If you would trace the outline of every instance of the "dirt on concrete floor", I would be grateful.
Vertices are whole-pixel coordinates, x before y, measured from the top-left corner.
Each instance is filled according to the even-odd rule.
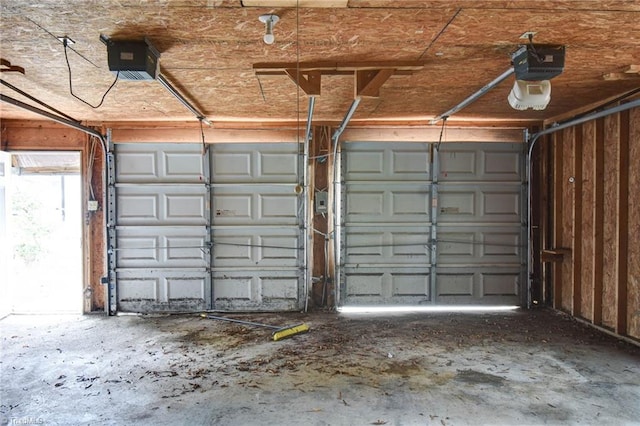
[[[279,342],[270,341],[271,330],[202,318],[196,315],[146,316],[11,316],[0,321],[1,345],[0,424],[93,425],[386,425],[574,424],[613,425],[640,424],[640,349],[582,325],[563,314],[543,309],[502,313],[464,314],[460,313],[400,314],[378,317],[329,313],[226,315],[233,318],[278,325],[309,324],[311,331]]]

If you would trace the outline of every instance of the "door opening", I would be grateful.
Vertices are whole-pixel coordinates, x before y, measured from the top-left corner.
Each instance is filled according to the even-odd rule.
[[[83,250],[82,229],[82,187],[80,171],[81,156],[79,152],[59,152],[12,152],[11,171],[7,211],[6,230],[9,249],[6,291],[9,302],[9,313],[22,314],[39,314],[82,313]]]

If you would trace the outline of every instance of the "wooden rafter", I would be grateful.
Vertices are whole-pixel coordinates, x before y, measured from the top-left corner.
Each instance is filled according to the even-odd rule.
[[[0,72],[17,72],[22,74],[26,73],[23,67],[12,65],[9,61],[4,59],[0,59]]]
[[[298,63],[293,62],[279,63],[256,63],[253,67],[256,76],[275,75],[286,75],[308,95],[320,96],[321,75],[354,75],[354,97],[378,97],[381,86],[393,75],[409,75],[423,68],[424,63],[419,61],[396,61],[343,63],[318,61]]]
[[[355,83],[354,81],[355,91],[354,96],[356,97],[360,96],[365,97],[379,97],[379,91],[381,87],[395,71],[394,69],[381,69],[379,70],[361,70],[355,71]]]
[[[286,69],[285,72],[307,95],[312,96],[319,96],[321,87],[321,75],[319,71],[308,71],[302,72],[297,69]]]
[[[640,79],[640,65],[632,65],[625,66],[620,72],[615,72],[607,73],[603,75],[603,79],[608,81],[631,80],[635,80]]]

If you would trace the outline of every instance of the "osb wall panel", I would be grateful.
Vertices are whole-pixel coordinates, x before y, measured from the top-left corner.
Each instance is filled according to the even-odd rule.
[[[604,217],[604,233],[603,237],[604,251],[602,318],[603,325],[607,327],[614,327],[616,323],[616,313],[617,263],[618,252],[616,235],[618,214],[617,207],[617,195],[619,168],[618,158],[619,154],[619,115],[614,115],[605,118],[604,122],[605,130],[604,173],[604,204],[606,208],[606,213]]]
[[[594,219],[595,189],[595,139],[596,135],[595,128],[595,122],[589,122],[582,126],[583,132],[583,136],[582,140],[583,144],[582,167],[582,189],[581,193],[582,201],[582,222],[578,225],[582,227],[582,247],[581,256],[582,260],[581,279],[581,314],[585,319],[593,320],[593,290],[594,268],[593,258],[594,254],[595,232]]]
[[[636,196],[629,196],[629,200],[628,235],[629,239],[628,254],[628,298],[627,311],[628,333],[631,336],[640,339],[640,197]],[[640,108],[636,108],[630,112],[630,117],[629,158],[629,183],[630,193],[637,192],[640,187]]]
[[[571,311],[573,293],[572,289],[573,277],[573,243],[574,225],[573,214],[574,184],[570,182],[570,179],[575,178],[574,173],[575,144],[574,135],[575,128],[568,128],[563,131],[562,146],[563,167],[561,187],[562,193],[563,212],[562,221],[562,237],[561,242],[563,247],[572,249],[572,253],[564,258],[562,265],[562,272],[561,307],[567,311]]]

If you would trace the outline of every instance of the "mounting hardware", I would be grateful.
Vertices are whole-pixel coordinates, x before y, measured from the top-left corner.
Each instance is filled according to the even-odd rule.
[[[518,38],[528,40],[533,38],[537,33],[538,32],[532,31],[527,31],[525,32]]]
[[[61,43],[62,43],[67,46],[71,46],[75,44],[75,40],[74,42],[72,39],[65,35],[66,36],[56,37]]]
[[[88,211],[93,212],[97,211],[99,206],[98,201],[96,200],[89,200],[88,203]]]

